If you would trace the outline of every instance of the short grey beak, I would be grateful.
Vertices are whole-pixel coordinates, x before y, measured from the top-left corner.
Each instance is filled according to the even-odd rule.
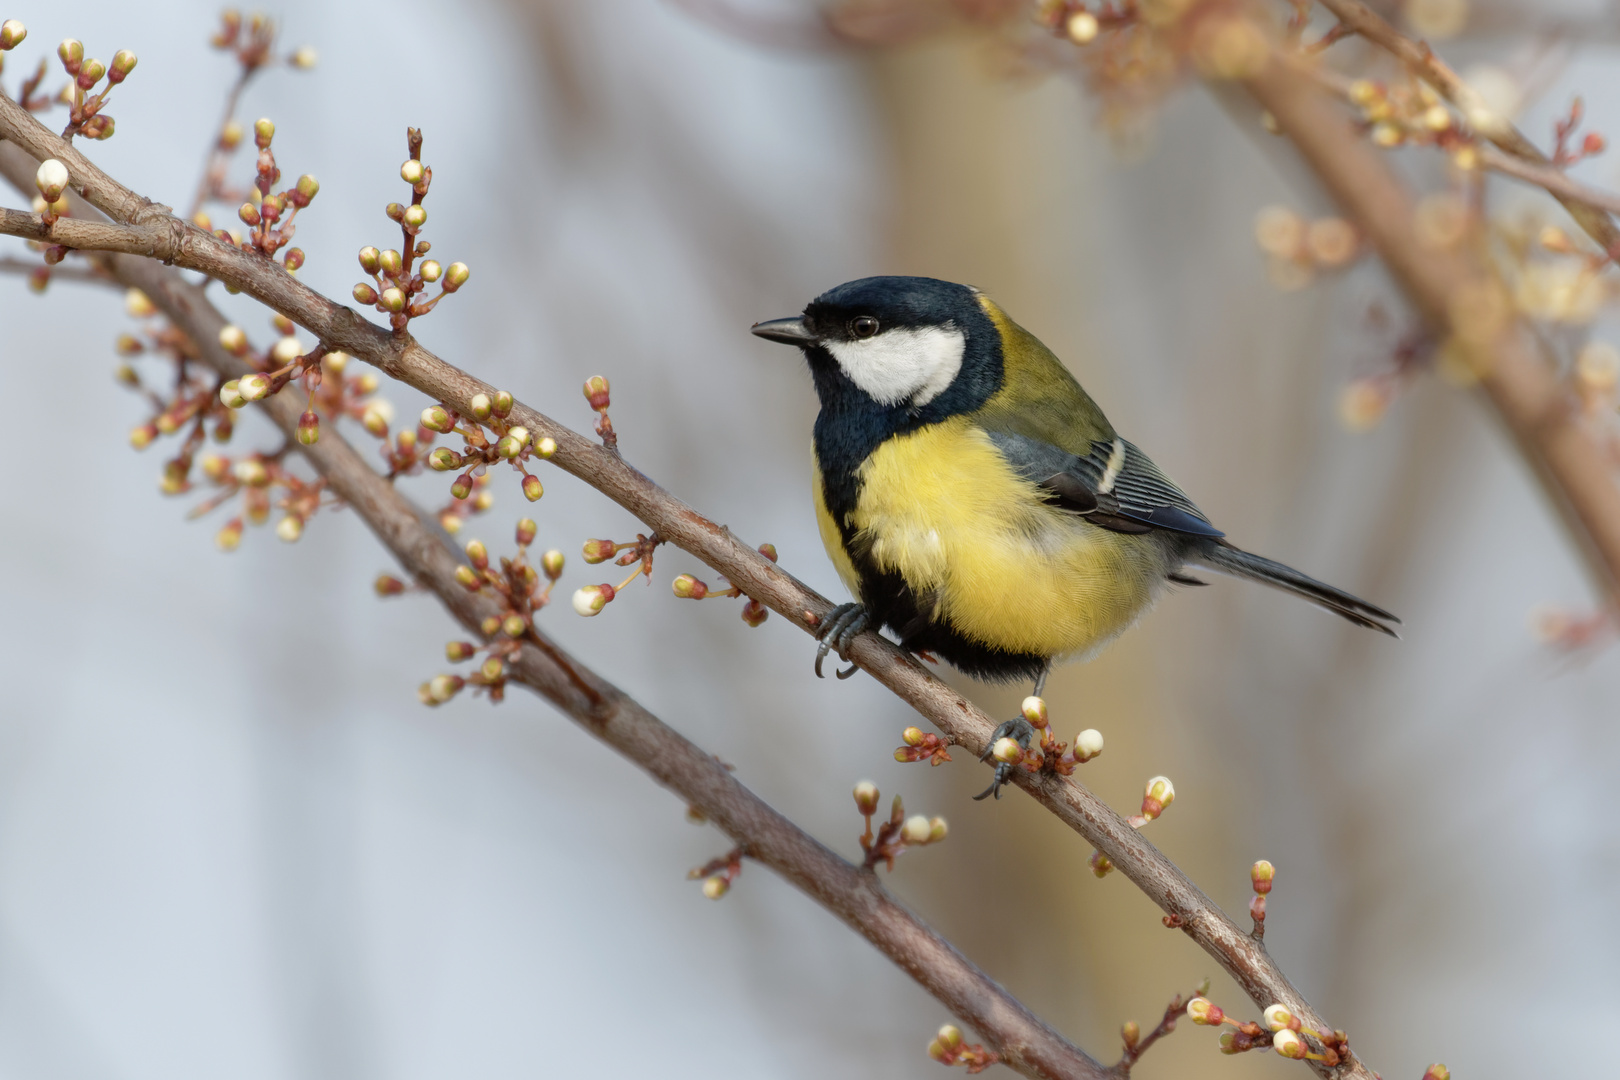
[[[818,338],[805,327],[802,317],[791,317],[760,322],[753,325],[750,331],[755,335],[773,341],[786,344],[803,346],[815,343]]]

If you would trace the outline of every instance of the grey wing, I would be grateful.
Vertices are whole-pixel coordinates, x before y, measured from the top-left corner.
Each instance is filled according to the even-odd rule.
[[[1045,442],[1015,433],[989,432],[993,443],[1018,473],[1041,487],[1050,501],[1083,516],[1096,525],[1116,531],[1138,533],[1154,528],[1213,538],[1224,536],[1180,489],[1136,446],[1123,439],[1093,442],[1091,452],[1082,458]]]

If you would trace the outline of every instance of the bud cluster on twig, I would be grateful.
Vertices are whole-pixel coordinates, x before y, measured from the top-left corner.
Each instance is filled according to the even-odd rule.
[[[1222,1032],[1219,1042],[1222,1053],[1235,1054],[1258,1049],[1275,1049],[1282,1057],[1319,1062],[1330,1068],[1347,1061],[1350,1053],[1347,1034],[1339,1030],[1324,1034],[1307,1027],[1282,1004],[1272,1004],[1263,1011],[1263,1024],[1250,1021],[1239,1021],[1231,1017],[1206,997],[1199,995],[1187,1003],[1186,1014],[1196,1024],[1207,1026],[1229,1025],[1233,1030]]]
[[[407,129],[408,157],[399,170],[401,178],[411,187],[411,202],[407,205],[392,201],[385,208],[385,214],[402,228],[402,246],[400,250],[363,247],[358,256],[361,268],[372,280],[356,284],[351,292],[355,301],[387,315],[392,329],[402,331],[412,319],[429,313],[446,296],[459,290],[470,277],[466,263],[452,262],[447,268],[428,256],[432,244],[419,238],[428,216],[423,202],[432,181],[432,169],[421,162],[422,135],[418,128]],[[430,299],[421,298],[428,286],[437,283],[440,291]]]
[[[1021,704],[1021,716],[1039,735],[1039,744],[1026,749],[1016,739],[1003,737],[992,746],[990,756],[999,764],[1019,767],[1030,773],[1045,772],[1063,776],[1071,775],[1076,767],[1089,761],[1101,754],[1104,743],[1101,733],[1095,729],[1085,729],[1078,734],[1072,746],[1057,740],[1051,728],[1047,706],[1042,697],[1028,696]]]
[[[906,817],[901,797],[896,795],[892,803],[890,816],[874,833],[872,823],[881,797],[878,788],[870,781],[862,780],[852,789],[855,803],[865,822],[865,829],[859,840],[865,856],[863,867],[871,870],[881,860],[892,872],[894,860],[907,849],[940,842],[948,835],[948,825],[942,817],[929,818],[920,814]]]
[[[253,124],[254,143],[258,150],[255,165],[255,179],[237,213],[238,220],[249,230],[245,235],[225,228],[213,230],[215,237],[271,259],[284,248],[282,264],[289,273],[294,273],[304,265],[305,257],[302,248],[288,247],[296,231],[295,220],[299,212],[308,206],[321,189],[318,180],[311,174],[301,175],[293,186],[279,191],[272,190],[283,176],[274,156],[273,143],[276,127],[270,118],[261,118]],[[193,220],[200,228],[211,228],[211,221],[199,211]],[[221,137],[222,142],[233,135],[229,122]]]
[[[999,1055],[986,1049],[982,1044],[966,1044],[959,1028],[952,1024],[942,1025],[927,1047],[927,1052],[930,1058],[947,1066],[964,1065],[968,1075],[976,1075],[1000,1061]]]
[[[94,140],[105,140],[113,135],[115,127],[114,119],[102,111],[113,88],[123,82],[137,65],[136,55],[128,50],[119,50],[109,63],[86,57],[83,42],[67,37],[57,47],[57,55],[70,80],[56,99],[69,107],[69,120],[60,135],[69,141],[78,134]],[[8,20],[0,29],[0,48],[9,49],[26,37],[26,30],[16,20]],[[106,82],[98,92],[91,93],[104,78]],[[25,87],[24,99],[30,95],[32,89]],[[3,44],[7,38],[12,39],[12,46]]]
[[[716,589],[691,574],[680,574],[672,582],[672,590],[677,598],[698,600],[717,598],[734,598],[745,595],[739,587],[729,584],[724,588]],[[768,610],[761,602],[747,597],[741,611],[741,618],[748,626],[757,628],[765,622],[769,614]],[[587,561],[593,561],[591,544],[599,545],[597,551],[604,560],[611,555],[607,548],[600,545],[607,545],[612,542],[592,540],[586,543]],[[773,544],[765,543],[755,549],[774,564],[779,556]],[[619,560],[621,565],[629,565],[622,555]],[[646,569],[650,575],[650,562]]]
[[[940,736],[922,731],[919,727],[910,726],[902,731],[902,745],[894,751],[895,760],[904,763],[926,760],[934,767],[953,760],[948,752],[949,740]]]
[[[508,666],[528,638],[537,612],[550,602],[552,590],[562,573],[565,559],[560,551],[548,550],[540,557],[538,570],[528,559],[528,550],[539,530],[533,519],[520,519],[515,529],[516,557],[500,557],[498,566],[492,564],[487,547],[475,538],[464,545],[468,563],[456,567],[455,580],[470,592],[491,595],[501,602],[502,613],[486,617],[479,628],[486,642],[481,646],[465,641],[452,641],[446,644],[446,658],[455,664],[472,660],[481,652],[487,656],[472,676],[441,675],[420,685],[419,696],[423,703],[435,706],[445,703],[468,684],[487,693],[491,701],[503,700]],[[398,595],[405,587],[395,579],[385,576],[377,580],[379,595]]]
[[[428,467],[437,472],[460,471],[451,484],[450,493],[457,502],[473,498],[473,490],[489,484],[488,467],[505,461],[522,476],[521,489],[527,501],[536,502],[545,494],[541,479],[527,470],[527,463],[551,458],[557,445],[550,437],[536,437],[528,429],[509,419],[514,403],[513,395],[503,390],[493,394],[475,393],[470,402],[470,416],[463,416],[444,403],[431,405],[420,413],[419,435],[430,443],[436,433],[462,437],[462,448],[458,451],[445,446],[436,448],[424,458]],[[487,492],[480,492],[477,498],[494,497]]]

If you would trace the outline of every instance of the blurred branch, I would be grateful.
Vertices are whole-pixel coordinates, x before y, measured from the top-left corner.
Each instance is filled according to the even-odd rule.
[[[1056,1033],[887,892],[872,872],[859,870],[795,825],[739,782],[723,765],[537,631],[531,629],[525,648],[510,658],[511,674],[704,814],[755,860],[772,868],[856,930],[993,1045],[1004,1063],[1028,1076],[1101,1080],[1109,1071]],[[461,559],[421,511],[364,461],[330,425],[310,447],[296,443],[300,406],[292,394],[280,394],[264,401],[267,414],[416,580],[428,587],[456,620],[473,633],[500,608],[492,599],[468,592],[453,577]],[[237,378],[254,370],[217,342],[227,321],[207,299],[201,286],[189,284],[175,271],[138,254],[109,254],[99,260],[113,280],[141,291],[197,346],[202,360],[224,378]],[[0,172],[25,191],[37,163],[16,148],[0,142]],[[66,218],[74,224],[70,232],[104,236],[122,227]],[[0,222],[8,227],[23,214],[0,210]]]
[[[1620,490],[1608,466],[1605,450],[1579,420],[1579,404],[1539,353],[1525,328],[1490,301],[1498,287],[1488,270],[1466,251],[1437,249],[1421,244],[1413,224],[1415,207],[1412,196],[1384,155],[1353,128],[1350,116],[1292,62],[1282,60],[1247,82],[1250,92],[1296,146],[1321,183],[1364,232],[1422,316],[1443,337],[1454,335],[1470,349],[1482,386],[1570,530],[1610,611],[1620,612]],[[1494,136],[1471,115],[1469,121],[1511,155],[1545,166],[1546,160],[1520,133],[1479,106],[1479,120],[1492,125]],[[1620,235],[1605,211],[1568,197],[1559,199],[1605,249],[1620,250]],[[1359,31],[1365,26],[1395,32],[1362,5],[1344,0],[1321,0]],[[1434,71],[1450,73],[1426,48],[1414,46],[1401,55]],[[1435,76],[1459,102],[1472,102],[1472,92],[1453,76]]]
[[[54,156],[69,168],[72,188],[125,227],[117,236],[103,230],[95,234],[113,250],[137,252],[223,280],[317,335],[323,346],[348,352],[463,414],[471,413],[471,397],[496,389],[440,359],[405,332],[389,333],[304,285],[273,261],[237,249],[122,187],[7,98],[0,96],[0,137],[12,140],[36,160]],[[1153,845],[1096,795],[1072,778],[1014,770],[1014,781],[1098,850],[1222,966],[1261,1009],[1278,1002],[1315,1030],[1332,1030],[1287,979],[1265,951]],[[614,500],[668,540],[713,568],[749,595],[809,633],[833,606],[721,526],[702,516],[629,465],[622,457],[519,402],[510,415],[537,436],[552,438],[558,444],[552,462]],[[996,723],[877,632],[866,632],[854,641],[848,657],[928,718],[955,743],[980,754]],[[52,226],[50,239],[61,244],[84,223],[65,218]],[[1369,1080],[1373,1073],[1353,1058],[1334,1075]],[[25,232],[36,227],[7,216],[6,225]],[[639,762],[640,746],[633,742],[627,749]],[[592,731],[601,732],[593,713],[587,712]]]

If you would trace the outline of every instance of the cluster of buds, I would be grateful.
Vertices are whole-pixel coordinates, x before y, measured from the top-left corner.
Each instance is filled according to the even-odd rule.
[[[702,880],[702,892],[705,897],[712,900],[718,900],[728,892],[733,881],[740,875],[745,848],[739,847],[688,872],[688,880]]]
[[[1263,1011],[1263,1023],[1236,1020],[1201,994],[1187,1003],[1187,1016],[1196,1024],[1207,1026],[1229,1025],[1232,1030],[1222,1032],[1219,1045],[1223,1053],[1234,1054],[1270,1047],[1286,1058],[1319,1062],[1330,1068],[1349,1060],[1348,1036],[1342,1031],[1322,1033],[1307,1027],[1282,1004],[1272,1004]],[[1312,1042],[1321,1049],[1313,1049]]]
[[[305,257],[301,248],[288,247],[296,231],[295,219],[300,211],[309,205],[320,189],[319,181],[311,174],[303,174],[293,186],[277,192],[272,190],[282,177],[272,147],[276,126],[269,118],[261,118],[253,124],[254,143],[258,150],[254,183],[237,212],[238,219],[249,229],[245,235],[225,229],[214,230],[215,236],[244,250],[271,257],[286,246],[281,262],[288,272],[295,272],[303,265]],[[221,136],[221,143],[232,137],[241,138],[228,124]],[[199,212],[194,221],[199,227],[208,228],[211,222]]]
[[[862,780],[852,789],[855,803],[865,822],[865,829],[859,841],[865,854],[863,867],[871,869],[881,860],[891,871],[895,859],[906,850],[942,841],[948,833],[947,822],[941,817],[928,818],[922,815],[906,816],[900,795],[893,799],[889,819],[883,822],[874,834],[873,823],[881,796],[878,787],[870,781]]]
[[[1309,284],[1318,272],[1341,269],[1354,261],[1362,253],[1362,244],[1354,226],[1340,217],[1327,217],[1308,221],[1292,209],[1282,206],[1269,206],[1256,215],[1255,240],[1268,259],[1268,277],[1277,288],[1287,291],[1297,290]]]
[[[926,733],[916,726],[909,726],[902,733],[902,745],[894,751],[895,761],[906,763],[927,760],[931,765],[936,766],[952,760],[948,752],[949,740],[932,733]]]
[[[220,27],[210,38],[210,43],[215,49],[232,51],[241,66],[244,79],[272,60],[277,27],[274,22],[263,13],[253,12],[245,20],[240,12],[234,9],[227,9],[222,13]],[[304,45],[285,57],[286,63],[293,68],[306,70],[314,67],[317,59],[315,49]]]
[[[358,256],[361,268],[372,280],[355,284],[352,294],[356,302],[385,314],[393,330],[403,330],[411,319],[427,314],[446,296],[457,291],[467,282],[470,273],[466,263],[454,262],[447,267],[427,257],[432,245],[418,238],[428,217],[423,201],[431,184],[432,170],[421,162],[422,136],[418,128],[407,129],[408,157],[401,167],[399,176],[411,187],[410,205],[392,202],[385,207],[385,214],[402,228],[402,250],[363,247]],[[422,297],[428,286],[437,283],[440,291],[430,299]]]
[[[728,583],[726,588],[715,589],[691,574],[680,574],[672,581],[672,589],[676,597],[684,599],[734,598],[745,595],[739,587]],[[748,626],[756,628],[764,623],[768,617],[769,611],[761,602],[747,597],[741,611],[741,618]],[[612,556],[611,541],[593,541],[586,543],[586,560],[592,562],[592,544],[598,545],[595,552],[601,557],[593,561],[601,561]],[[756,548],[760,554],[773,563],[777,562],[778,554],[773,544],[765,543]],[[620,566],[630,564],[623,555],[619,557]],[[646,569],[650,574],[650,563]]]
[[[522,476],[521,489],[528,502],[539,501],[545,490],[539,477],[528,472],[527,463],[548,459],[556,452],[556,442],[549,437],[538,437],[509,417],[516,403],[511,393],[499,390],[492,394],[476,393],[469,402],[469,414],[464,416],[445,404],[435,404],[421,411],[419,433],[429,443],[436,434],[457,435],[464,441],[460,452],[447,447],[435,448],[425,459],[429,468],[439,472],[460,471],[449,488],[453,499],[459,501],[490,495],[486,491],[473,496],[474,489],[489,484],[488,466],[506,462]]]
[[[1393,88],[1379,81],[1360,79],[1350,83],[1345,91],[1349,101],[1358,111],[1362,128],[1375,145],[1387,149],[1408,145],[1433,146],[1448,154],[1457,167],[1466,171],[1478,167],[1478,153],[1475,137],[1463,122],[1426,83],[1414,79]]]
[[[618,566],[635,566],[627,578],[617,586],[606,583],[585,586],[575,592],[572,599],[573,608],[581,616],[589,617],[597,615],[640,575],[650,581],[656,547],[665,542],[656,531],[650,535],[637,534],[636,540],[622,543],[600,539],[588,539],[583,546],[583,556],[585,563],[594,565],[613,560]],[[677,578],[677,595],[681,595],[679,580]]]
[[[1031,773],[1047,772],[1065,776],[1071,775],[1076,767],[1100,755],[1104,744],[1102,734],[1097,729],[1085,729],[1077,735],[1072,747],[1056,739],[1052,732],[1046,703],[1038,696],[1025,697],[1021,707],[1022,718],[1040,734],[1038,746],[1026,749],[1015,739],[1008,737],[998,739],[991,749],[991,757],[1000,765],[1018,766]]]
[[[930,1058],[947,1066],[964,1065],[969,1076],[979,1073],[1000,1061],[999,1055],[986,1049],[982,1044],[965,1044],[961,1030],[951,1023],[942,1026],[927,1046],[927,1053]]]
[[[617,438],[608,411],[611,403],[609,382],[605,377],[597,375],[589,377],[583,385],[583,393],[592,410],[598,414],[595,429],[607,449],[616,450]]]
[[[135,68],[138,59],[130,50],[119,50],[108,65],[94,58],[86,59],[83,43],[69,37],[58,45],[57,54],[71,81],[63,90],[61,98],[70,108],[69,119],[61,134],[66,140],[78,135],[102,141],[112,136],[115,126],[113,118],[101,112],[112,89],[123,82]],[[9,21],[4,26],[17,28],[22,36],[13,35],[18,42],[26,33],[19,22]],[[106,83],[98,93],[90,94],[104,78]]]
[[[537,524],[531,519],[521,519],[516,526],[517,555],[513,558],[500,557],[498,567],[492,564],[486,545],[475,539],[464,545],[468,563],[456,567],[455,580],[470,592],[493,596],[501,603],[501,614],[486,617],[479,628],[486,641],[482,647],[466,641],[452,641],[446,644],[446,658],[455,664],[475,659],[481,652],[486,656],[475,673],[467,678],[442,674],[419,687],[419,698],[427,705],[441,705],[469,684],[485,691],[493,702],[503,700],[508,668],[533,628],[535,615],[550,601],[553,588],[565,564],[562,552],[549,549],[539,559],[539,570],[528,559],[528,550],[537,535]],[[383,596],[405,591],[403,584],[392,578],[379,578],[377,591]]]
[[[182,435],[179,451],[164,463],[160,487],[165,494],[178,495],[192,491],[195,467],[216,491],[188,514],[195,518],[239,498],[242,510],[216,533],[216,545],[225,552],[238,547],[246,524],[264,524],[275,506],[286,511],[276,525],[276,534],[288,543],[299,539],[309,518],[318,511],[326,487],[324,479],[305,481],[285,467],[285,449],[269,454],[255,452],[236,457],[198,453],[209,436],[218,444],[228,443],[234,435],[234,409],[247,404],[247,395],[262,396],[288,373],[255,374],[219,385],[194,360],[194,344],[171,326],[165,324],[144,330],[144,339],[128,333],[119,336],[117,350],[125,359],[117,368],[117,380],[146,397],[155,412],[152,418],[131,430],[132,447],[143,451],[164,436]],[[175,373],[161,391],[148,386],[131,361],[145,354],[170,359]],[[236,353],[258,367],[268,367],[278,354],[293,362],[286,347],[249,357],[244,332],[228,326]],[[157,313],[150,299],[136,289],[126,293],[126,311],[135,318],[146,319]],[[301,424],[300,441],[312,441],[319,429],[306,432]],[[301,351],[293,338],[293,354]]]

